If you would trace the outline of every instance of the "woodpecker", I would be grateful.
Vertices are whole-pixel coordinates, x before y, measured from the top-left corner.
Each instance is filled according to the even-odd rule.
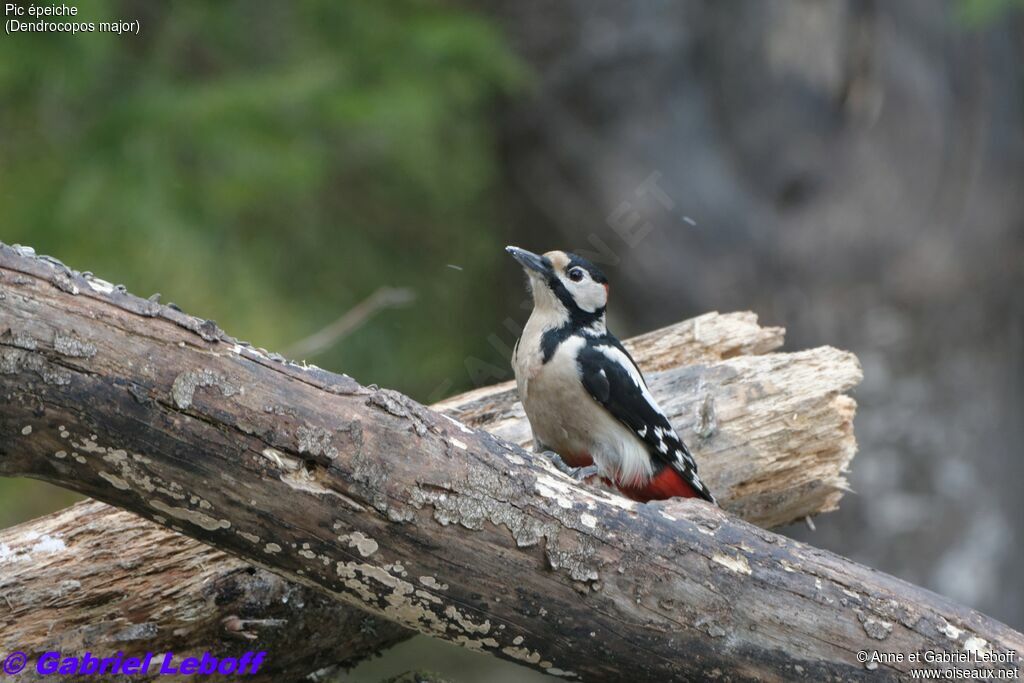
[[[520,397],[533,432],[535,452],[554,451],[579,479],[595,473],[630,498],[641,502],[678,497],[698,497],[715,503],[715,498],[698,476],[695,460],[648,390],[642,374],[620,341],[606,329],[605,314],[609,290],[608,279],[595,265],[581,256],[556,250],[540,255],[509,245],[506,250],[524,268],[533,300],[533,310],[513,351],[512,363]]]

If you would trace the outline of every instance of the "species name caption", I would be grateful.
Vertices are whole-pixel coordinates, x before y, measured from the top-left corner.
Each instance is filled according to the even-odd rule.
[[[111,21],[68,21],[67,18],[79,18],[79,7],[65,4],[55,5],[48,5],[5,3],[5,29],[7,34],[24,33],[92,33],[139,34],[141,29],[141,21],[119,19]]]

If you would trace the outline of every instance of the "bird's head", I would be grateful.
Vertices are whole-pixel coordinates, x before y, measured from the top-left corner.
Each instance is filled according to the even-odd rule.
[[[534,302],[535,309],[564,315],[581,324],[590,324],[597,321],[603,321],[608,298],[608,281],[604,274],[590,261],[578,255],[561,251],[552,251],[540,255],[509,245],[505,250],[520,263],[527,275]]]

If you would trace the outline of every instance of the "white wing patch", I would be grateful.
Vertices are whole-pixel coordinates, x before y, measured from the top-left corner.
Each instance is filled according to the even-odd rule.
[[[642,377],[629,357],[621,349],[608,345],[599,345],[594,348],[602,353],[612,362],[621,367],[627,372],[633,382],[641,391],[644,398],[647,402],[656,412],[664,417],[665,415],[649,391]]]
[[[605,360],[583,361],[596,363],[599,375],[606,380],[605,384],[598,383],[588,389],[614,415],[627,426],[646,444],[648,457],[672,467],[704,498],[713,501],[713,497],[696,473],[696,465],[679,436],[672,427],[668,418],[652,396],[640,372],[624,350],[615,345],[599,343],[589,347],[592,351],[602,354]],[[636,392],[623,383],[633,382]],[[601,368],[606,361],[613,364]]]

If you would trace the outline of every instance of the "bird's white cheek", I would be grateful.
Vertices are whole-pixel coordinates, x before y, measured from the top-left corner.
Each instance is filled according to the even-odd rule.
[[[593,312],[605,306],[607,299],[607,293],[603,285],[593,282],[589,282],[585,285],[580,287],[575,298],[581,309],[588,312]]]

